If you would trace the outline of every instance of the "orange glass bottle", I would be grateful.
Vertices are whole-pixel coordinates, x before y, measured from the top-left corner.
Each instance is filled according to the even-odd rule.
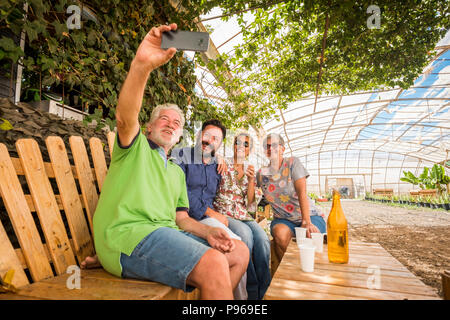
[[[330,262],[335,263],[339,263],[343,264],[348,263],[349,256],[348,243],[348,225],[341,206],[340,200],[340,196],[339,192],[335,190],[333,193],[333,198],[332,207],[329,215],[327,221],[327,235],[328,257]]]

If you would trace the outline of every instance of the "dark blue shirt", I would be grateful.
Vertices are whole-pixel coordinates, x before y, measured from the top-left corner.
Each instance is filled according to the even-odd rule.
[[[201,220],[207,217],[205,213],[208,207],[212,209],[212,205],[221,180],[221,176],[217,171],[217,166],[216,159],[213,157],[209,164],[203,164],[201,153],[201,149],[197,147],[188,147],[182,148],[174,149],[171,154],[177,164],[181,167],[185,174],[189,204],[189,216],[197,220]]]

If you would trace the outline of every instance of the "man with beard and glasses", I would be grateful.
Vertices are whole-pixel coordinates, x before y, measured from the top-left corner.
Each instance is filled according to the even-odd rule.
[[[182,168],[185,174],[189,201],[189,215],[198,221],[202,221],[209,218],[214,218],[223,223],[226,227],[228,224],[227,219],[222,215],[213,210],[213,203],[221,178],[218,168],[218,161],[216,153],[226,135],[226,130],[219,120],[214,119],[203,123],[201,132],[199,134],[195,147],[175,148],[170,155],[175,158],[176,163]]]
[[[213,204],[221,179],[218,167],[218,160],[216,153],[226,135],[226,129],[219,120],[213,119],[203,123],[201,131],[199,134],[195,147],[176,148],[172,151],[171,156],[175,158],[175,162],[181,167],[185,174],[189,203],[189,216],[203,224],[214,227],[218,227],[226,230],[232,239],[242,240],[241,238],[232,232],[228,227],[228,222],[227,217],[214,210]],[[248,296],[246,289],[246,275],[244,275],[234,293],[235,298],[241,300],[246,300]]]

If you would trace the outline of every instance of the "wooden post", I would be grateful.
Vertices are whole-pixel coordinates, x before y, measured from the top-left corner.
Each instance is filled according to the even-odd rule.
[[[450,300],[450,270],[446,270],[441,274],[442,278],[442,288],[443,292],[444,300]]]

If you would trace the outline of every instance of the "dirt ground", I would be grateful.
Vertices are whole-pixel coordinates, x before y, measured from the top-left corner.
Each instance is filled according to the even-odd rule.
[[[436,210],[421,208],[402,207],[364,201],[347,201],[343,200],[342,206],[349,224],[349,238],[361,241],[380,243],[387,251],[404,265],[427,285],[435,289],[439,296],[443,298],[441,274],[444,270],[450,270],[450,212],[443,210]],[[329,213],[330,203],[320,204],[325,214]]]

